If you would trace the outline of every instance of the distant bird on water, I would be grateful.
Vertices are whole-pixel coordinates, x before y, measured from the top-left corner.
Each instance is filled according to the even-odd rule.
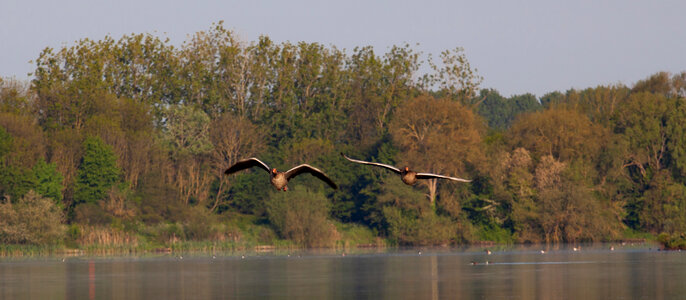
[[[404,167],[402,170],[390,165],[353,159],[348,157],[342,153],[341,154],[344,158],[352,162],[356,163],[376,166],[385,168],[390,170],[400,175],[403,182],[408,185],[414,185],[418,179],[433,179],[431,178],[445,179],[462,182],[471,182],[471,180],[464,179],[455,177],[451,177],[437,174],[429,173],[420,173],[410,170],[409,167]]]
[[[287,185],[289,180],[298,175],[304,173],[309,173],[330,185],[333,189],[337,189],[337,185],[324,173],[322,171],[307,164],[302,164],[292,168],[285,172],[280,172],[275,168],[270,168],[268,165],[256,158],[248,158],[239,161],[227,169],[224,173],[228,175],[251,167],[259,167],[270,173],[270,183],[278,190],[288,191]]]

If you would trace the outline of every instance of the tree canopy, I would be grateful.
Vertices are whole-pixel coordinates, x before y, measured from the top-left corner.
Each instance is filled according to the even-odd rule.
[[[65,209],[65,223],[93,222],[135,231],[133,224],[182,224],[159,235],[200,239],[211,236],[212,226],[203,223],[248,216],[272,226],[279,235],[307,245],[322,245],[307,234],[323,237],[336,232],[332,221],[363,226],[400,244],[438,244],[488,240],[530,242],[574,242],[619,239],[625,229],[654,233],[686,231],[686,72],[672,75],[661,71],[631,86],[618,85],[593,87],[581,90],[553,91],[539,98],[531,94],[501,96],[496,89],[481,89],[483,78],[472,68],[461,47],[446,50],[435,60],[406,44],[393,46],[382,53],[368,45],[346,50],[313,42],[275,42],[265,36],[245,42],[219,22],[178,46],[149,34],[131,34],[120,38],[84,39],[57,49],[47,48],[38,55],[32,81],[0,80],[0,201],[17,207],[4,206],[7,216],[34,204],[51,213],[51,222],[62,217],[52,210]],[[320,182],[306,176],[292,182],[293,197],[270,190],[262,170],[250,170],[226,177],[222,171],[241,158],[254,156],[280,169],[305,162],[321,169],[341,185],[339,191],[327,190]],[[471,179],[471,184],[426,180],[413,187],[405,186],[387,170],[348,163],[339,156],[342,152],[361,159]]]

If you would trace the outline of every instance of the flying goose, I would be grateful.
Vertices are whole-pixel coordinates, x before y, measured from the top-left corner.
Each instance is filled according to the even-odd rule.
[[[363,164],[376,166],[383,167],[401,175],[401,178],[404,183],[408,185],[414,185],[418,179],[432,179],[430,178],[448,179],[453,181],[466,182],[471,182],[471,180],[464,179],[455,177],[451,177],[437,174],[427,173],[420,173],[410,170],[409,167],[404,167],[402,170],[390,165],[379,163],[363,161],[350,158],[342,153],[341,154],[344,158],[352,162]]]
[[[309,173],[330,185],[333,189],[337,189],[337,185],[325,174],[322,171],[307,164],[302,164],[292,168],[285,172],[280,172],[275,168],[271,168],[266,164],[255,157],[241,160],[237,162],[226,170],[224,173],[228,175],[241,170],[253,167],[259,167],[270,173],[270,183],[278,190],[287,191],[287,185],[289,180],[298,175],[304,173]]]

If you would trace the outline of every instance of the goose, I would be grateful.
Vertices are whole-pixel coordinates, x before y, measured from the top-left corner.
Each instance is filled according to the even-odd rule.
[[[380,163],[363,161],[350,158],[342,153],[341,154],[344,158],[352,162],[356,163],[376,166],[385,168],[390,170],[396,173],[401,175],[401,179],[405,184],[410,185],[414,185],[418,179],[429,179],[433,178],[446,179],[454,181],[465,182],[471,182],[471,180],[464,179],[455,177],[451,177],[437,174],[429,173],[421,173],[413,171],[406,166],[402,170],[390,165]]]
[[[275,168],[271,168],[266,164],[255,157],[241,160],[237,162],[227,169],[224,173],[228,175],[251,167],[259,167],[270,173],[270,183],[278,190],[288,191],[287,185],[289,180],[298,175],[304,173],[309,173],[330,185],[333,189],[337,189],[337,185],[324,173],[322,171],[307,164],[302,164],[292,168],[285,172],[280,172]]]

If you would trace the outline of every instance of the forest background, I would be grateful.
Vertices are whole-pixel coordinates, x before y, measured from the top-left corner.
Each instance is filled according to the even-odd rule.
[[[118,39],[82,40],[59,49],[47,48],[37,56],[31,82],[0,78],[0,244],[11,251],[15,245],[60,248],[146,250],[160,247],[204,249],[213,248],[232,249],[267,245],[279,247],[346,247],[376,245],[440,245],[482,242],[511,243],[545,243],[606,241],[686,233],[686,73],[657,72],[629,87],[621,84],[547,93],[539,98],[531,94],[503,97],[495,89],[480,89],[481,79],[460,48],[446,50],[438,57],[425,56],[408,45],[395,46],[380,54],[371,47],[360,47],[347,51],[315,43],[275,43],[265,36],[251,42],[241,41],[220,22],[207,31],[197,33],[179,47],[150,34],[131,34]],[[304,162],[320,168],[341,186],[335,191],[307,174],[293,179],[286,194],[269,186],[268,175],[259,169],[226,176],[224,170],[239,159],[255,156],[281,171]],[[344,161],[341,151],[352,157],[474,180],[470,183],[427,180],[413,187],[405,186],[394,173]]]

